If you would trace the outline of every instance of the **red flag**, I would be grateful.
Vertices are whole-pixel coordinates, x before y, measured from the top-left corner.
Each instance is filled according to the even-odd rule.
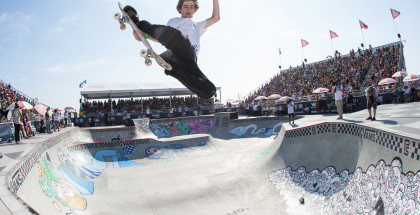
[[[279,55],[283,54],[282,53],[280,47],[279,50]]]
[[[359,21],[359,22],[361,29],[368,29],[368,26],[365,24],[360,20]]]
[[[330,30],[329,29],[330,35],[331,40],[332,39],[338,37],[339,37],[336,33]]]
[[[302,47],[305,47],[306,46],[310,44],[305,40],[301,39]]]
[[[393,19],[394,19],[400,15],[400,12],[391,8],[391,10],[390,8],[391,12]]]

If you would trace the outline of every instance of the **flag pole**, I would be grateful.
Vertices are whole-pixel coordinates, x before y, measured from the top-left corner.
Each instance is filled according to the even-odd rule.
[[[303,62],[305,58],[303,46],[302,48],[303,58]]]
[[[363,41],[364,46],[361,48],[366,49],[364,47],[366,46],[365,37],[364,39],[363,29],[361,28],[362,35]]]
[[[396,25],[394,17],[393,20],[394,25],[397,35],[397,36],[399,39],[401,43],[401,39],[402,38],[398,37],[398,33],[399,35]]]
[[[334,56],[334,51],[332,39],[330,36],[331,40],[330,38],[331,42],[332,52],[332,56]]]

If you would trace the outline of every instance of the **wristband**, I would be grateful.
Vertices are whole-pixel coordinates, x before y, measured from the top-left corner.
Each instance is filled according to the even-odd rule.
[[[148,39],[148,34],[146,32],[145,37],[145,39]]]

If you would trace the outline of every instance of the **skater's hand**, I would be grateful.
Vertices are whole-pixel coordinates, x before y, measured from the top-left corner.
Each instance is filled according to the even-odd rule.
[[[134,30],[133,29],[133,34],[136,40],[140,42],[141,42],[141,40]],[[144,38],[145,36],[145,34],[144,33],[140,31],[140,32],[143,36]]]

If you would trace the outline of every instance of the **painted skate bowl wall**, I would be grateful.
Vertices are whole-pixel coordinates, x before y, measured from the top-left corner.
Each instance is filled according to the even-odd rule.
[[[96,130],[75,128],[55,138],[45,141],[32,150],[11,172],[7,178],[8,187],[22,201],[39,214],[65,214],[71,212],[78,214],[86,211],[88,207],[101,207],[94,204],[95,183],[99,183],[97,179],[101,174],[107,174],[108,169],[128,168],[141,165],[150,165],[145,158],[154,159],[171,158],[184,155],[193,150],[202,147],[209,147],[211,153],[217,153],[217,147],[211,147],[218,142],[212,138],[231,139],[257,137],[256,141],[260,138],[275,137],[271,146],[267,150],[255,153],[250,159],[250,165],[258,164],[257,172],[267,174],[266,183],[272,184],[272,189],[281,191],[282,195],[297,195],[290,198],[297,200],[300,196],[304,196],[307,203],[312,202],[314,214],[354,214],[367,213],[390,214],[413,214],[420,209],[420,141],[380,130],[352,124],[340,123],[325,123],[286,131],[282,125],[288,118],[273,118],[275,117],[239,119],[231,120],[227,117],[217,115],[213,118],[189,118],[173,121],[151,121],[148,132],[147,122],[137,122],[135,127]],[[165,138],[148,138],[129,140],[124,140],[125,135],[141,136],[150,132],[157,134],[172,134]],[[108,140],[118,135],[122,140],[112,141]],[[200,128],[201,133],[190,132],[196,128]],[[100,142],[94,142],[94,138],[104,140]]]
[[[410,138],[380,130],[352,124],[334,123],[325,123],[304,128],[286,131],[281,140],[273,143],[272,148],[276,148],[276,152],[261,165],[274,167],[275,171],[271,171],[268,176],[272,184],[283,193],[290,193],[299,194],[293,198],[297,199],[304,196],[306,202],[310,202],[314,205],[312,209],[314,214],[418,214],[420,210],[420,140]]]
[[[169,159],[183,156],[198,147],[207,147],[212,141],[210,135],[196,135],[179,140],[174,139],[163,141],[147,138],[143,139],[97,142],[92,142],[92,136],[98,135],[96,130],[75,128],[55,138],[43,142],[28,155],[9,175],[7,180],[9,188],[18,198],[32,210],[40,214],[64,214],[72,212],[77,214],[86,210],[95,193],[95,180],[109,168],[115,169],[132,167],[142,165],[148,165],[143,158],[158,160]],[[116,129],[112,135],[128,133],[132,129]],[[105,129],[100,133],[107,135],[112,134],[112,129]],[[89,207],[101,207],[93,204]]]

